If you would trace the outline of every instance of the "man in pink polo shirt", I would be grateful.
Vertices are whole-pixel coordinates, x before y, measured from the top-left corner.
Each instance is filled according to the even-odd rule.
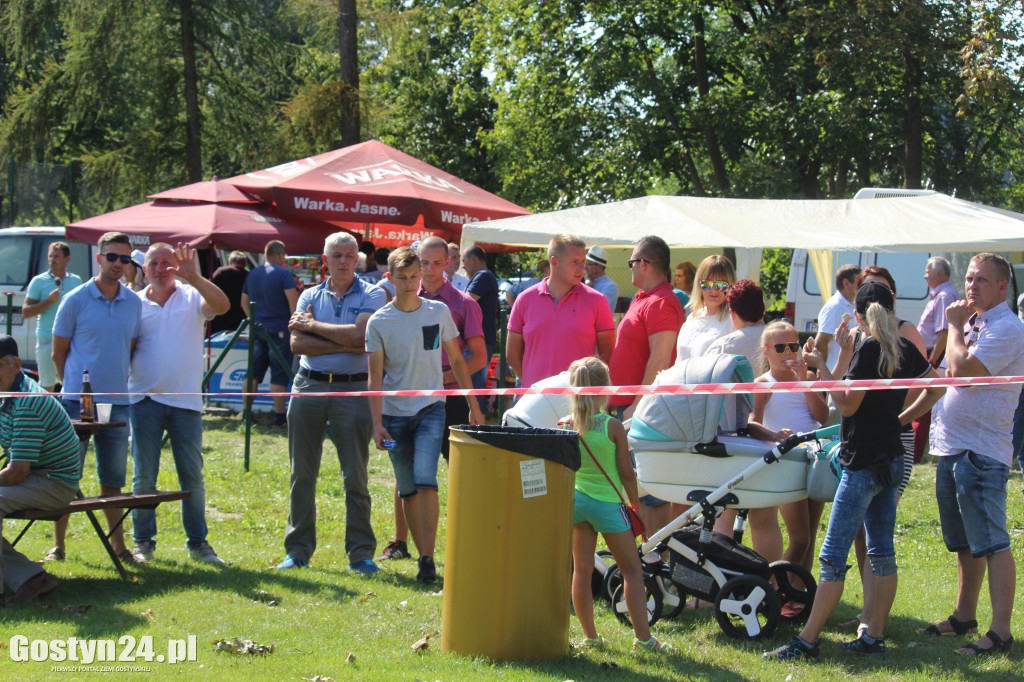
[[[676,338],[684,318],[683,310],[669,283],[669,268],[670,250],[665,241],[656,236],[645,236],[639,240],[629,261],[632,283],[639,291],[619,325],[618,336],[609,365],[612,384],[621,386],[630,385],[651,385],[658,372],[674,365]],[[609,405],[619,410],[621,419],[630,419],[640,396],[617,395],[610,398]]]
[[[603,294],[582,284],[585,268],[586,246],[584,241],[575,235],[559,234],[551,239],[548,249],[551,275],[517,296],[509,318],[506,354],[509,364],[524,386],[532,386],[535,382],[566,370],[573,361],[596,354],[605,362],[609,362],[615,342],[615,326],[607,301]]]

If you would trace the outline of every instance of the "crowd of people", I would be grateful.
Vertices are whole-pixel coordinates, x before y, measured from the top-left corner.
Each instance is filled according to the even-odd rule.
[[[114,495],[125,487],[130,423],[133,493],[154,491],[165,433],[183,491],[182,518],[189,554],[195,561],[225,565],[208,541],[202,468],[202,344],[207,321],[234,314],[221,328],[231,329],[250,314],[257,327],[250,392],[270,370],[272,391],[294,395],[274,397],[275,425],[287,430],[290,471],[289,510],[279,571],[309,567],[317,547],[316,484],[327,434],[336,447],[345,489],[345,547],[350,571],[376,574],[379,562],[411,558],[410,537],[417,553],[417,580],[429,584],[440,578],[434,556],[439,518],[438,466],[448,455],[448,426],[485,421],[487,398],[345,396],[345,392],[483,387],[489,362],[498,344],[499,297],[512,303],[504,342],[509,365],[524,387],[567,370],[574,385],[649,385],[662,370],[695,357],[723,353],[744,356],[760,383],[839,378],[868,379],[1024,375],[1024,325],[1005,303],[1010,265],[994,253],[974,256],[966,275],[964,301],[950,282],[950,264],[939,257],[927,261],[930,301],[917,325],[895,317],[896,283],[886,268],[842,266],[835,275],[836,290],[819,314],[819,333],[804,343],[786,320],[766,324],[764,293],[722,254],[672,267],[668,243],[654,235],[638,239],[627,262],[635,293],[627,306],[607,272],[609,253],[569,233],[553,236],[538,277],[503,293],[483,251],[429,237],[410,247],[364,252],[351,234],[340,232],[327,237],[322,258],[325,280],[300,290],[287,267],[284,243],[267,243],[262,264],[246,274],[244,253],[206,279],[188,245],[153,244],[145,253],[134,252],[126,234],[108,233],[98,241],[97,275],[85,282],[66,270],[69,248],[60,242],[51,245],[48,270],[31,281],[23,314],[38,317],[39,383],[23,374],[13,338],[0,338],[0,390],[39,395],[6,397],[0,410],[0,441],[9,459],[0,473],[0,515],[20,508],[62,508],[78,488],[86,449],[67,434],[82,410],[83,376],[89,372],[96,402],[110,405],[110,420],[127,426],[100,430],[93,437],[101,495]],[[838,626],[857,634],[841,650],[865,656],[885,653],[885,625],[897,590],[895,523],[898,501],[925,449],[938,458],[937,498],[945,546],[956,558],[960,589],[953,614],[923,631],[930,635],[978,633],[975,608],[987,572],[994,619],[985,635],[957,650],[967,656],[1009,650],[1015,571],[1006,521],[1006,486],[1015,446],[1011,437],[1021,385],[756,394],[746,433],[771,442],[830,423],[842,423],[842,477],[820,553],[820,584],[805,627],[789,644],[765,655],[779,659],[817,658],[819,638],[841,597],[852,546],[865,588],[862,613]],[[648,528],[661,528],[683,509],[637,490],[623,425],[637,407],[638,396],[620,393],[605,400],[574,398],[571,426],[580,433],[583,465],[576,480],[573,599],[589,647],[604,645],[594,626],[588,576],[597,535],[602,534],[623,570],[627,607],[634,613],[636,651],[673,651],[645,627],[642,581],[624,504],[632,503]],[[752,546],[769,561],[785,558],[811,569],[823,504],[806,500],[750,512]],[[378,556],[367,476],[370,444],[389,453],[394,475],[394,535]],[[28,561],[3,541],[3,581],[12,599],[30,599],[55,589],[57,581],[38,563]],[[154,511],[134,510],[131,550],[111,509],[111,545],[125,563],[152,562],[158,544]],[[42,563],[66,558],[66,519],[56,525],[55,542]],[[732,523],[725,513],[715,527],[726,532]],[[733,433],[740,425],[724,420],[719,429]],[[806,606],[784,604],[791,616]]]

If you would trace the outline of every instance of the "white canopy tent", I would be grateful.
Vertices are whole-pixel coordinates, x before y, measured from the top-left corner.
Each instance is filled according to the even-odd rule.
[[[877,200],[767,200],[656,196],[464,225],[462,235],[462,251],[477,243],[543,247],[555,233],[575,233],[590,243],[628,246],[645,234],[654,234],[679,247],[736,247],[738,275],[759,279],[761,248],[804,248],[810,250],[822,293],[832,291],[832,273],[822,271],[832,260],[830,251],[913,252],[937,251],[994,252],[1024,251],[1024,215],[938,194]]]

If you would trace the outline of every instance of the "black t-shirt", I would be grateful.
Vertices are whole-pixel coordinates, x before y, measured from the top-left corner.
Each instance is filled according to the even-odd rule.
[[[867,390],[860,406],[854,415],[842,418],[842,432],[844,446],[840,459],[843,466],[852,470],[866,469],[876,462],[890,460],[903,454],[903,448],[900,438],[902,427],[898,419],[907,395],[907,389]],[[856,348],[848,371],[844,379],[864,380],[882,378],[877,369],[882,348],[877,340],[867,336]],[[900,336],[899,341],[899,365],[892,378],[901,379],[922,377],[930,371],[930,364],[912,343]]]

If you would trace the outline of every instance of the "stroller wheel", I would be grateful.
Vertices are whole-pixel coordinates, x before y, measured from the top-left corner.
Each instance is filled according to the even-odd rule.
[[[653,626],[662,616],[662,595],[653,575],[644,572],[644,584],[647,600],[646,605],[648,624]],[[620,579],[619,584],[615,589],[611,601],[613,610],[617,618],[628,626],[632,627],[632,623],[624,595],[624,582]]]
[[[807,622],[816,591],[816,583],[811,573],[802,565],[787,561],[776,561],[769,566],[782,606],[790,604],[790,609],[782,616],[782,620],[797,623]]]
[[[729,580],[719,589],[715,603],[715,614],[720,627],[727,635],[739,639],[758,639],[770,636],[776,627],[780,618],[781,605],[778,593],[768,581],[755,575],[740,575]]]
[[[606,575],[609,570],[614,565],[607,560],[612,556],[610,551],[606,550],[601,550],[596,552],[595,561],[595,566],[592,578],[592,593],[594,597],[602,597],[611,598],[603,592],[603,587]]]
[[[617,564],[613,563],[608,565],[608,570],[604,577],[602,589],[602,594],[609,602],[613,602],[615,590],[622,585],[622,577],[621,572],[618,568]]]

